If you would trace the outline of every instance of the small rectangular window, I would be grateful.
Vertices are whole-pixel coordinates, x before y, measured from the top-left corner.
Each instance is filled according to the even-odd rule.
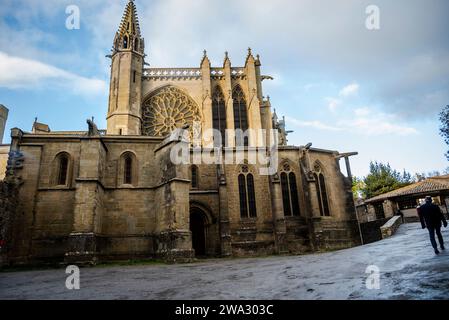
[[[191,169],[191,184],[192,188],[198,188],[198,169],[194,164]]]
[[[126,156],[125,160],[124,177],[124,184],[132,184],[132,160],[131,156]]]

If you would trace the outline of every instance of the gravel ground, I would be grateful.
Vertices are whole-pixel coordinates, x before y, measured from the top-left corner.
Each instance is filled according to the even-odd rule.
[[[443,235],[447,240],[448,250],[437,256],[433,252],[428,237],[427,230],[422,230],[419,223],[402,225],[396,234],[391,238],[359,247],[327,253],[298,256],[275,256],[263,258],[205,260],[197,263],[174,265],[141,265],[82,268],[80,274],[80,290],[69,290],[65,288],[66,275],[64,269],[12,272],[0,272],[0,299],[254,299],[447,299],[449,292],[449,229],[443,229]],[[369,265],[376,265],[380,271],[380,289],[366,289],[366,281],[368,274],[364,272]]]

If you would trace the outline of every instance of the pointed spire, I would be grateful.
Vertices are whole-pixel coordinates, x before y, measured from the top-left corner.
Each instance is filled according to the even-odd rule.
[[[225,56],[223,64],[223,67],[227,66],[228,64],[230,68],[231,64],[228,53],[228,51],[225,51]]]
[[[138,19],[136,5],[135,5],[133,0],[129,0],[124,12],[119,29],[118,31],[119,35],[123,36],[126,34],[140,37],[141,36],[140,32],[140,28]]]
[[[202,67],[206,62],[207,64],[210,68],[210,62],[207,56],[207,52],[205,49],[203,52],[203,57],[200,64]]]
[[[132,50],[141,54],[144,54],[144,40],[141,36],[140,26],[139,23],[136,6],[133,0],[129,0],[125,8],[122,19],[115,37],[114,42],[113,48],[113,52],[124,50],[130,51]]]
[[[261,66],[260,57],[260,56],[258,53],[256,56],[256,62],[255,60],[256,66]]]
[[[253,57],[251,48],[249,47],[248,49],[248,53],[246,59],[245,66],[251,61],[253,64],[255,60],[254,61],[254,57]]]

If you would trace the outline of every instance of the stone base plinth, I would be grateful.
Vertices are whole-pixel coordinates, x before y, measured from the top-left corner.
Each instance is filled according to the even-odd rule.
[[[94,265],[98,262],[97,241],[97,236],[93,233],[71,233],[68,240],[68,246],[67,250],[65,254],[64,262],[65,264],[88,265]]]
[[[276,232],[275,237],[276,249],[276,253],[279,254],[284,254],[289,252],[287,248],[286,237],[286,233],[284,232]]]
[[[231,236],[229,235],[221,235],[221,254],[220,252],[221,257],[228,257],[232,255],[232,249],[231,240]]]
[[[157,242],[157,249],[156,256],[170,263],[189,262],[193,261],[195,254],[193,248],[192,250],[191,233],[189,230],[171,230],[167,231],[164,231],[159,234]]]

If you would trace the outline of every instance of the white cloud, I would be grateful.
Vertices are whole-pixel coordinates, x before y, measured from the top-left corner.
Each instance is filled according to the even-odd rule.
[[[304,84],[303,88],[305,91],[309,91],[315,88],[317,88],[321,85],[317,83],[309,83],[305,85]]]
[[[348,131],[352,131],[362,135],[370,136],[391,135],[408,136],[418,134],[418,132],[415,128],[395,123],[382,114],[375,115],[359,117],[357,117],[353,121],[349,121],[345,124]]]
[[[52,86],[58,88],[64,88],[78,94],[86,95],[105,94],[107,91],[107,84],[102,80],[83,77],[50,65],[38,61],[9,55],[0,51],[0,87],[4,87],[10,89],[14,89],[23,88],[28,89]]]
[[[318,130],[346,132],[359,135],[366,136],[396,135],[401,136],[407,136],[419,134],[419,133],[415,128],[398,123],[396,116],[373,112],[370,108],[364,107],[366,108],[359,108],[354,110],[354,117],[347,119],[340,119],[336,125],[329,125],[317,120],[307,121],[303,121],[290,117],[286,117],[287,122],[294,126],[313,128]]]
[[[353,95],[357,93],[359,88],[359,84],[355,83],[351,83],[340,90],[339,95],[339,96],[344,97],[352,96]]]
[[[354,110],[355,115],[360,117],[369,115],[371,112],[371,110],[369,108],[365,107],[363,108],[358,108]]]
[[[407,118],[418,118],[420,119],[430,117],[435,118],[437,113],[449,100],[449,52],[441,54],[435,53],[416,56],[410,59],[401,72],[396,72],[391,79],[387,80],[384,86],[379,86],[377,94],[378,94],[381,102],[385,105],[385,109],[398,113]]]
[[[302,127],[306,127],[329,131],[342,131],[343,129],[341,128],[325,124],[320,121],[315,120],[313,121],[303,121],[296,119],[292,117],[286,116],[286,121],[291,124],[295,126]]]
[[[326,101],[328,105],[328,109],[333,112],[337,109],[340,104],[341,106],[342,101],[339,99],[331,97],[328,97],[324,99]]]
[[[338,107],[342,105],[344,99],[357,93],[359,88],[359,84],[355,83],[351,83],[340,90],[338,94],[340,98],[332,97],[326,97],[325,100],[327,104],[328,108],[331,112],[335,112],[336,111]]]
[[[288,72],[301,71],[315,74],[324,73],[336,81],[342,74],[362,82],[364,86],[377,88],[377,92],[365,93],[373,95],[372,100],[381,101],[385,109],[412,117],[434,117],[437,111],[448,98],[448,44],[446,30],[449,23],[445,14],[449,5],[446,0],[435,0],[433,5],[429,6],[424,2],[417,2],[410,6],[406,0],[391,1],[385,0],[377,1],[383,12],[382,29],[376,32],[369,32],[364,26],[366,1],[351,0],[340,2],[329,0],[276,1],[264,0],[230,0],[225,2],[217,0],[200,0],[192,1],[176,0],[152,1],[136,0],[143,35],[147,45],[147,62],[154,66],[198,66],[204,48],[208,49],[209,56],[216,66],[221,64],[224,51],[228,49],[234,67],[243,64],[247,46],[252,46],[255,53],[261,53],[264,70],[271,73],[274,66],[288,84]],[[108,74],[108,61],[104,58],[79,61],[81,54],[67,51],[63,54],[57,50],[43,50],[54,45],[60,39],[47,39],[48,30],[58,30],[55,21],[63,27],[65,16],[65,6],[74,2],[69,0],[3,0],[0,9],[0,29],[7,31],[0,34],[0,49],[12,55],[20,51],[22,57],[33,58],[39,52],[39,60],[52,64],[84,66],[93,61],[97,64],[104,64],[104,75]],[[86,51],[108,52],[127,0],[111,1],[106,5],[104,0],[77,0],[81,13],[81,28],[92,33],[91,45]],[[21,26],[15,32],[5,29],[7,21],[15,21]],[[39,31],[43,21],[51,22],[51,28],[43,28],[46,32]],[[271,23],[267,24],[260,23],[269,15]],[[341,92],[350,94],[355,86]],[[313,77],[306,81],[317,81]]]

